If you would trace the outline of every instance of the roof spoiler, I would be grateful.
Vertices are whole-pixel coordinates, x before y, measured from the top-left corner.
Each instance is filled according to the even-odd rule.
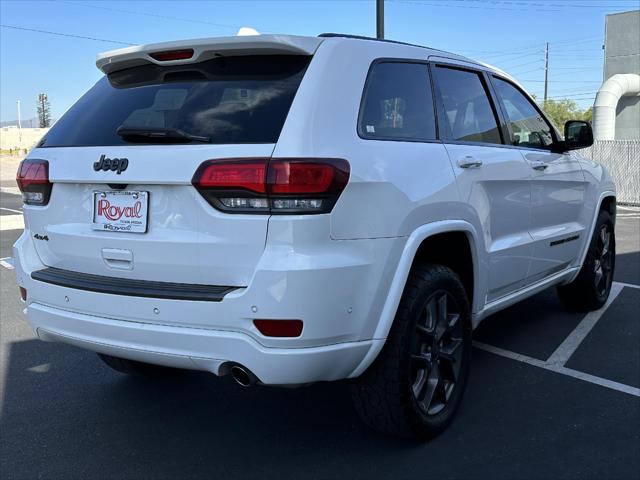
[[[151,63],[159,65],[176,65],[200,62],[219,56],[268,55],[313,55],[323,39],[321,38],[284,35],[259,35],[255,36],[238,36],[176,41],[128,47],[98,54],[95,65],[105,74],[124,69]],[[159,53],[183,52],[188,50],[194,52],[186,58],[181,58],[173,60],[158,60],[164,57]]]

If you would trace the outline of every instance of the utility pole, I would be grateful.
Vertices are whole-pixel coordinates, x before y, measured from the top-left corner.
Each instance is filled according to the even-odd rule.
[[[376,0],[376,38],[380,39],[384,39],[384,0]]]
[[[21,104],[20,100],[18,100],[16,101],[17,105],[17,125],[20,130],[21,128]]]
[[[545,68],[544,89],[544,98],[543,105],[546,105],[547,100],[548,96],[548,80],[549,58],[549,44],[550,43],[546,42],[545,53]]]

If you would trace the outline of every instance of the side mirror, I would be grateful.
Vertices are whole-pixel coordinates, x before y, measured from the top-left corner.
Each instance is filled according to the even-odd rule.
[[[579,120],[570,120],[565,123],[564,130],[564,150],[572,150],[586,148],[592,145],[594,141],[592,128],[590,122]]]

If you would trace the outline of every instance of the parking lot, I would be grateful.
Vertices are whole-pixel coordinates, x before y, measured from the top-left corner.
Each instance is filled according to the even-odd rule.
[[[0,475],[3,479],[64,478],[423,478],[639,478],[640,462],[640,209],[619,207],[617,270],[611,300],[604,309],[586,315],[565,311],[551,289],[485,320],[476,333],[471,380],[464,401],[452,428],[428,444],[417,444],[383,436],[362,426],[351,406],[347,382],[320,384],[301,389],[241,388],[229,379],[195,372],[167,380],[136,380],[109,370],[94,354],[73,347],[37,341],[24,320],[10,261],[11,246],[20,234],[20,199],[14,183],[5,178],[0,185],[1,264]]]

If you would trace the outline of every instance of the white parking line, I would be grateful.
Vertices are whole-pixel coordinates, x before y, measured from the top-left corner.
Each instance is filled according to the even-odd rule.
[[[0,215],[0,231],[12,230],[19,229],[24,229],[24,221],[22,215]]]
[[[598,310],[589,312],[562,343],[552,354],[547,360],[547,364],[557,365],[563,367],[592,329],[607,309],[623,289],[621,285],[613,283],[609,297],[605,305]]]
[[[20,210],[10,208],[6,207],[0,207],[0,210],[4,210],[20,214],[22,214],[22,211]]]
[[[0,265],[5,268],[10,269],[14,269],[14,261],[12,257],[7,257],[0,259]]]
[[[544,361],[477,341],[472,342],[474,346],[479,349],[504,357],[578,379],[617,391],[640,397],[640,388],[638,388],[564,367],[566,363],[615,299],[624,287],[640,288],[640,286],[618,282],[613,282],[612,288],[608,301],[601,309],[588,313],[583,319],[548,359]]]
[[[640,388],[634,387],[571,369],[556,364],[552,364],[530,357],[513,352],[480,342],[474,341],[473,344],[476,348],[507,358],[518,361],[541,368],[588,382],[607,388],[635,396],[640,398]]]

